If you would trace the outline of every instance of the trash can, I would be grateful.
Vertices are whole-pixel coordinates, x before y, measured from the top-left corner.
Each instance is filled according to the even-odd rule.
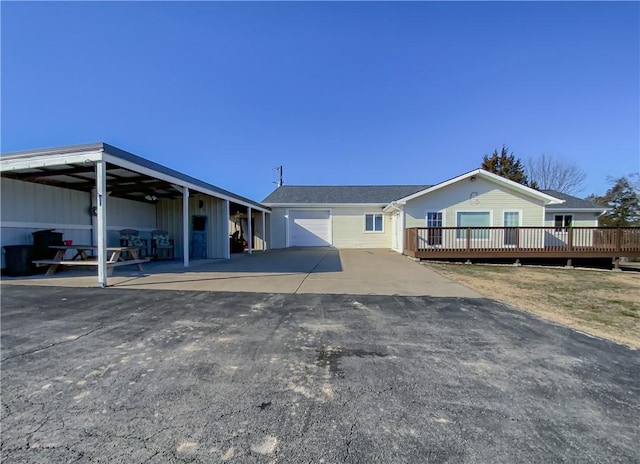
[[[52,228],[48,230],[44,230],[33,232],[33,259],[36,260],[53,259],[58,251],[48,248],[51,246],[59,246],[63,245],[63,232],[54,232]]]
[[[5,254],[5,274],[14,277],[31,275],[35,273],[35,267],[32,262],[33,258],[33,251],[34,247],[31,245],[9,245],[3,247]]]

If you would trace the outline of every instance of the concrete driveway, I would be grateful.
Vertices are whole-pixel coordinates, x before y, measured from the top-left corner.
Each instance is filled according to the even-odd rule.
[[[2,285],[2,411],[2,462],[21,463],[95,462],[99,463],[256,462],[393,463],[640,462],[640,363],[638,353],[543,321],[486,299],[353,295],[229,293]],[[407,268],[423,269],[414,263],[402,261]],[[315,274],[305,271],[303,285]],[[289,278],[301,283],[297,270]],[[340,263],[349,270],[349,259]]]
[[[263,253],[232,255],[232,260],[216,260],[196,261],[190,268],[184,268],[180,262],[158,262],[145,265],[145,272],[140,272],[133,266],[117,269],[113,277],[109,277],[109,285],[121,288],[247,292],[396,295],[409,296],[464,297],[480,297],[477,293],[393,251],[357,249],[341,250],[325,248],[302,248],[298,249],[274,250]],[[74,268],[59,273],[51,277],[38,276],[18,279],[5,279],[5,283],[83,287],[95,287],[97,279],[94,272]]]

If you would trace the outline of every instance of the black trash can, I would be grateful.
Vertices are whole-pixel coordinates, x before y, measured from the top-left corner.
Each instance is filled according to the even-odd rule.
[[[32,233],[34,242],[33,257],[34,260],[40,260],[53,259],[58,251],[48,248],[51,246],[59,246],[63,245],[63,232],[54,232],[52,228],[48,230],[37,231]]]
[[[35,273],[35,267],[32,262],[33,258],[33,251],[34,247],[31,245],[10,245],[4,246],[5,256],[5,274],[14,277],[31,275]]]

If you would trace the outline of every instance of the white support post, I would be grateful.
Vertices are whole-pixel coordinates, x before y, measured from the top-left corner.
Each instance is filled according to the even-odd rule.
[[[184,186],[183,193],[183,255],[183,259],[184,267],[189,267],[189,206],[189,188]]]
[[[226,237],[223,245],[224,255],[225,259],[230,259],[231,255],[230,244],[230,232],[229,228],[230,216],[230,202],[227,200],[223,200],[223,237]]]
[[[97,229],[97,243],[96,243],[98,254],[98,282],[101,288],[107,287],[107,257],[106,210],[107,195],[106,188],[106,164],[103,160],[96,162],[96,205],[97,219],[96,223]]]
[[[247,221],[248,237],[247,242],[248,240],[248,254],[252,254],[252,241],[253,236],[252,223],[252,209],[249,207],[247,207]]]
[[[267,237],[266,228],[266,214],[263,210],[262,213],[262,251],[266,251],[267,249],[267,244],[266,235]]]
[[[405,240],[406,220],[406,214],[404,208],[403,208],[400,214],[401,220],[401,231],[399,243],[400,253],[404,254],[405,245],[404,240]]]

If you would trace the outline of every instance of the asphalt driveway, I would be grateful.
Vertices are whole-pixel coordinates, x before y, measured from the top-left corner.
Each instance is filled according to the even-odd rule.
[[[90,462],[155,463],[188,462],[417,462],[640,462],[640,360],[637,352],[548,323],[485,299],[347,295],[232,293],[74,288],[2,285],[2,461],[16,463]]]

